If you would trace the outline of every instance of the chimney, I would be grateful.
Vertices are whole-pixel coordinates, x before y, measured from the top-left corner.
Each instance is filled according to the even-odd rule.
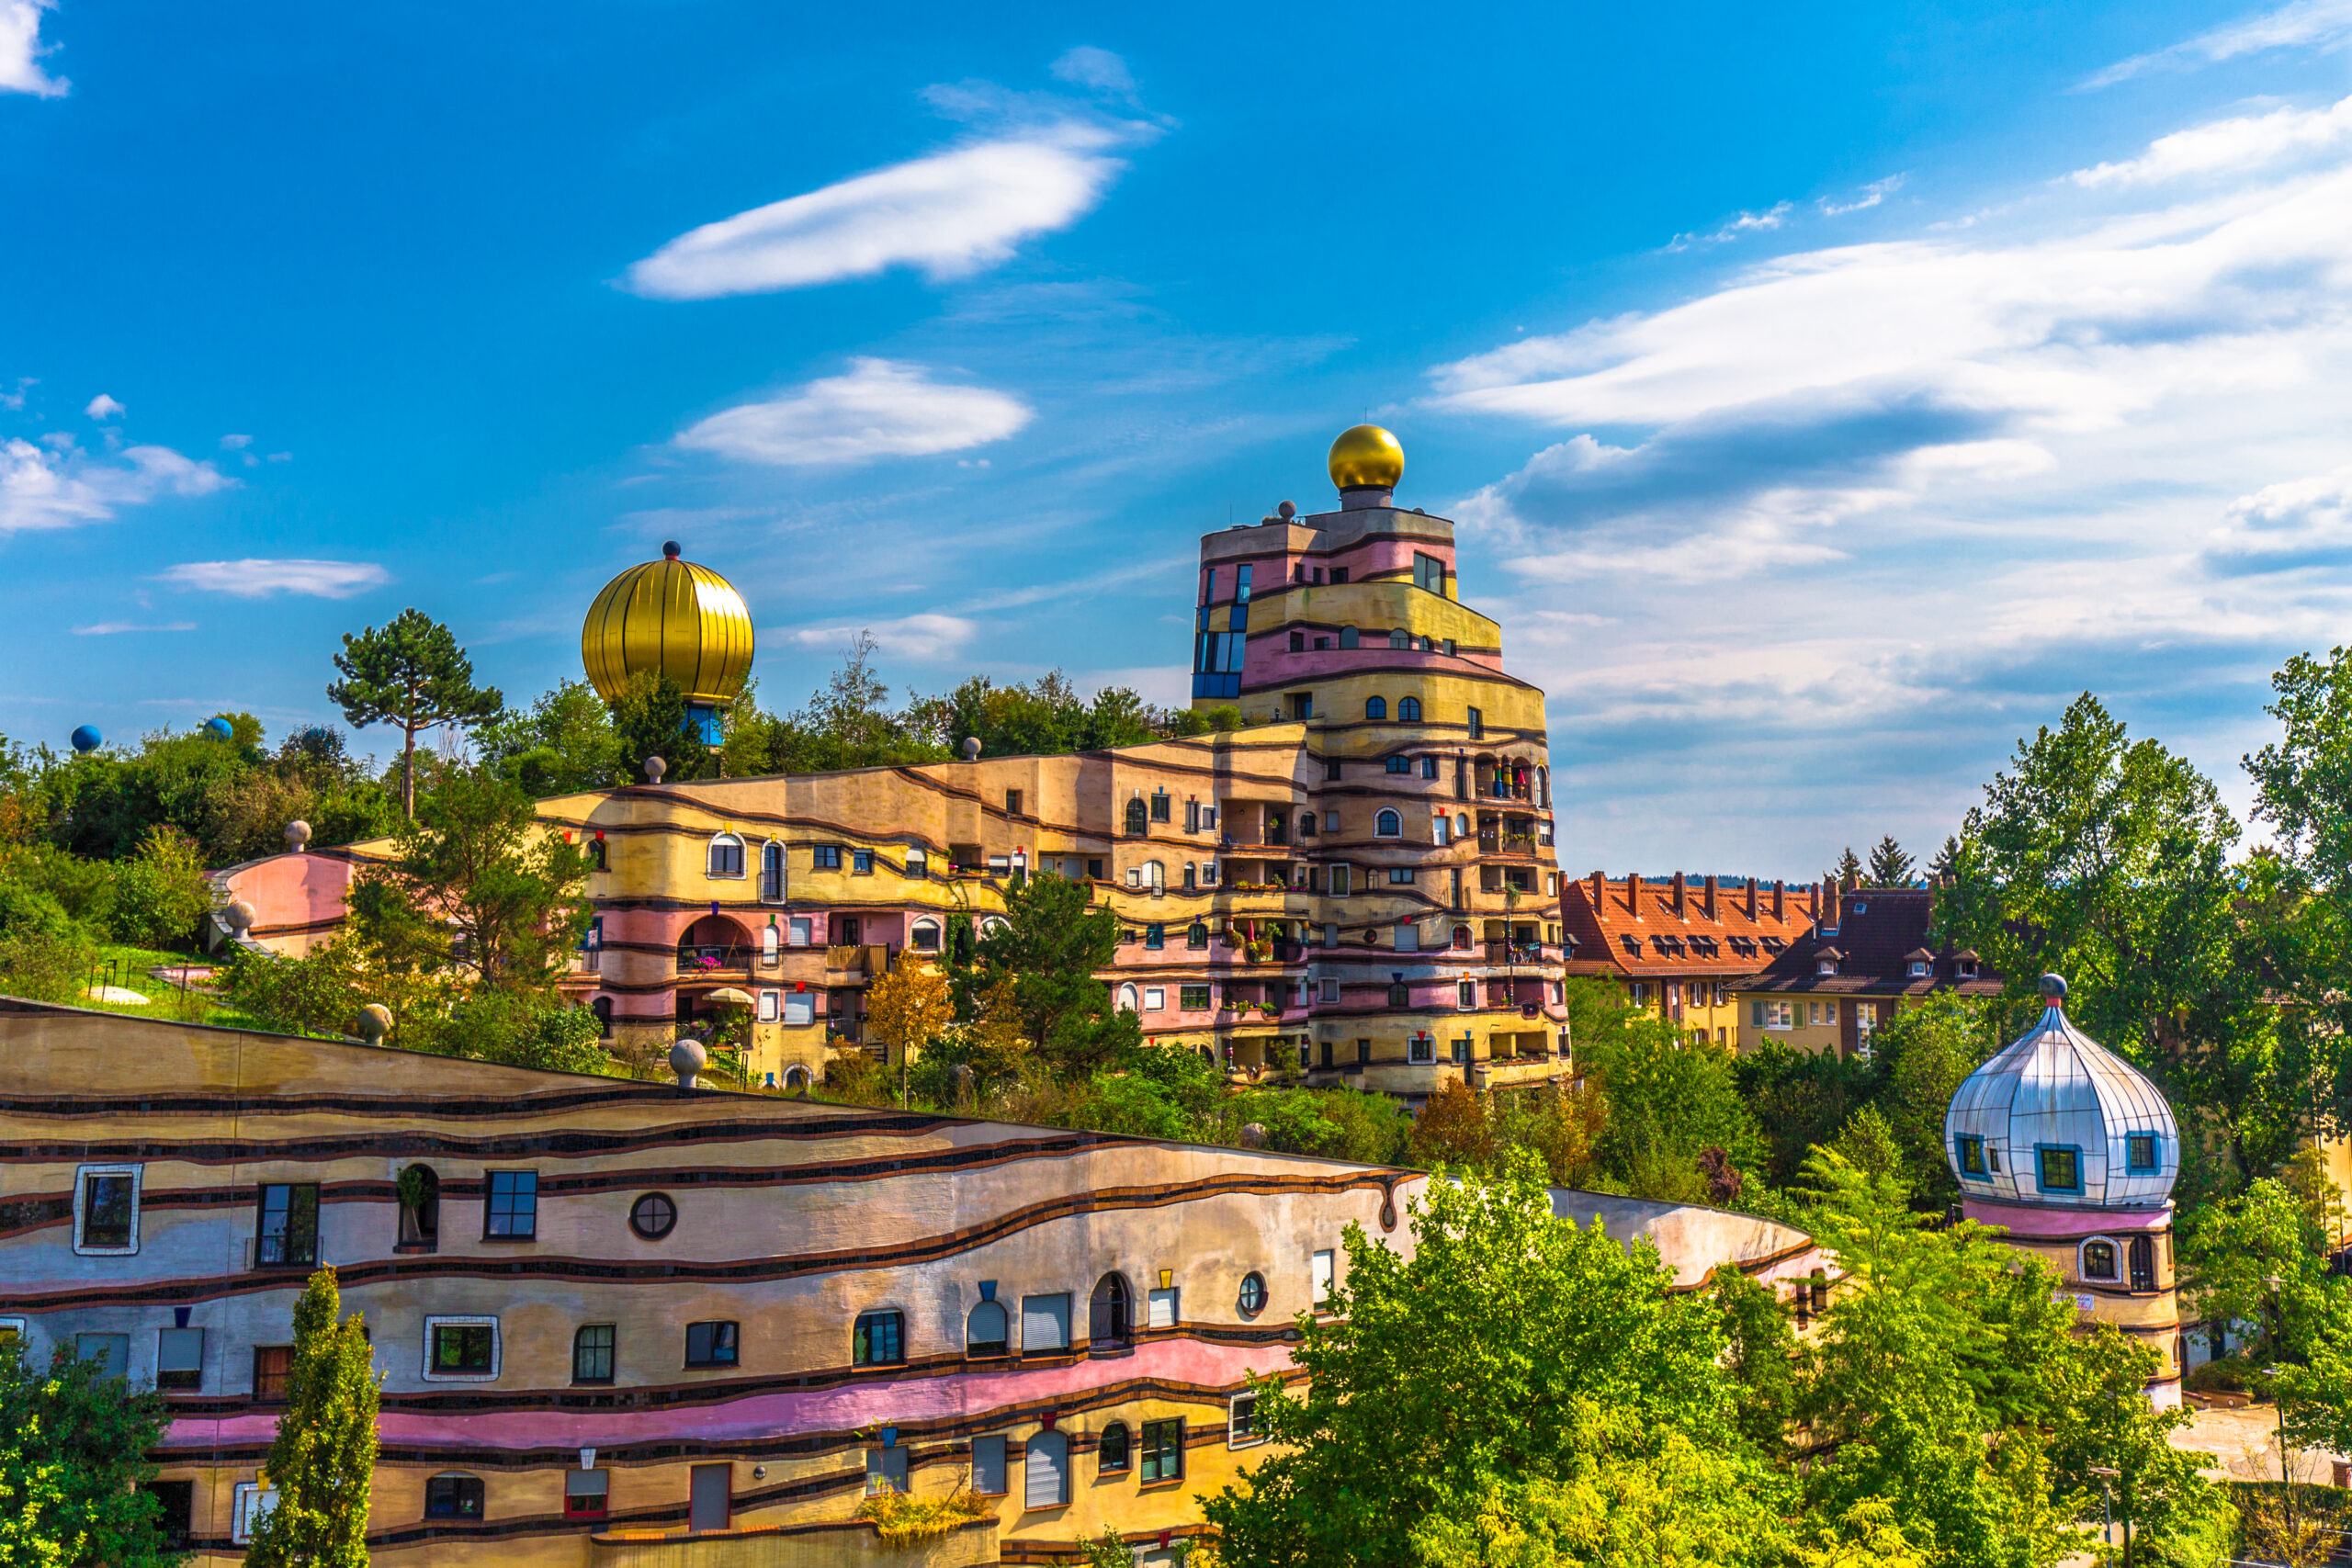
[[[1704,877],[1702,886],[1702,908],[1705,918],[1711,922],[1717,920],[1717,907],[1718,879],[1715,874],[1710,874]]]
[[[1785,920],[1785,884],[1781,879],[1776,879],[1774,886],[1774,895],[1772,904],[1772,918],[1777,922]]]
[[[1746,880],[1746,918],[1752,923],[1758,919],[1758,879],[1750,874]]]
[[[1686,877],[1684,873],[1679,870],[1672,876],[1672,907],[1677,919],[1687,919],[1686,903]]]
[[[1823,889],[1825,879],[1816,881],[1809,889],[1810,908],[1809,917],[1814,926],[1818,930],[1822,918],[1824,905]]]
[[[1637,921],[1642,919],[1639,904],[1639,896],[1642,885],[1641,874],[1629,872],[1627,879],[1627,900],[1629,912],[1632,919]]]
[[[1828,883],[1826,890],[1826,922],[1829,930],[1838,930],[1841,924],[1842,889],[1838,882],[1833,878]]]
[[[1597,869],[1589,875],[1590,898],[1595,919],[1600,920],[1605,909],[1605,873]]]

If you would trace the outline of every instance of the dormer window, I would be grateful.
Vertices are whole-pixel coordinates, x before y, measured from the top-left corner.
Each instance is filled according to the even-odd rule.
[[[1957,1134],[1955,1141],[1958,1165],[1962,1177],[1978,1179],[1989,1179],[1989,1174],[1985,1158],[1986,1151],[1983,1137],[1975,1134]]]
[[[1906,975],[1911,978],[1926,978],[1931,976],[1934,956],[1923,948],[1914,950],[1906,955]]]
[[[1922,961],[1913,960],[1907,964],[1907,976],[1914,978],[1922,978],[1928,975],[1928,965]]]
[[[1819,950],[1815,955],[1816,976],[1837,976],[1843,954],[1832,946]]]

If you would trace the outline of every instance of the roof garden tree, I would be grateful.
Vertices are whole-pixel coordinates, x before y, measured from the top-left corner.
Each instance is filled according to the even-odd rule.
[[[1841,888],[1851,889],[1861,885],[1863,863],[1849,845],[1843,852],[1836,868],[1831,874],[1832,880]]]
[[[1897,887],[1908,886],[1912,880],[1917,863],[1892,835],[1885,835],[1871,851],[1867,868],[1868,885],[1877,887]]]
[[[537,697],[527,711],[506,711],[477,731],[478,750],[483,761],[533,797],[542,797],[597,788],[625,781],[621,741],[610,706],[585,680],[567,680]]]
[[[620,695],[611,704],[612,728],[616,738],[618,769],[613,782],[625,784],[644,781],[646,760],[656,755],[664,759],[664,780],[677,782],[711,776],[717,766],[707,743],[688,732],[689,708],[684,690],[668,674],[645,669],[630,672]]]
[[[503,704],[497,689],[475,686],[470,660],[449,629],[411,606],[381,628],[370,626],[356,636],[345,633],[334,662],[343,677],[328,686],[326,694],[355,727],[386,722],[402,731],[402,816],[413,819],[415,809],[414,750],[417,734],[443,726],[476,727],[497,716]]]
[[[1000,981],[1010,978],[1023,1032],[1043,1066],[1069,1079],[1081,1079],[1140,1043],[1139,1023],[1133,1013],[1114,1009],[1110,987],[1097,974],[1110,965],[1120,939],[1121,922],[1110,908],[1091,907],[1088,885],[1045,873],[1029,876],[1005,893],[1003,919],[978,937],[974,966],[953,973],[959,1014],[973,1015],[977,1001]]]
[[[1938,895],[1939,917],[1955,942],[1975,949],[2007,978],[2012,1022],[2039,1008],[2038,977],[2047,971],[2066,976],[2077,1021],[2156,1078],[2175,1104],[2220,1130],[2237,1169],[2251,1176],[2275,1168],[2312,1124],[2304,1089],[2281,1052],[2278,1013],[2266,993],[2269,926],[2255,914],[2265,905],[2258,867],[2230,864],[2239,829],[2211,784],[2187,760],[2149,739],[2135,739],[2087,693],[2070,705],[2059,728],[2041,727],[1985,788],[1985,799],[1968,813],[1951,886]]]
[[[279,1499],[254,1529],[245,1560],[248,1568],[365,1568],[368,1562],[366,1539],[378,1445],[376,1425],[380,1393],[360,1314],[341,1320],[336,1276],[331,1267],[313,1272],[293,1309],[293,1344],[286,1390],[288,1403],[261,1470]]]

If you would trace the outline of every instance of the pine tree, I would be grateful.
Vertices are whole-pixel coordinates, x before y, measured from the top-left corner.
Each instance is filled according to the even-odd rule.
[[[338,1322],[339,1296],[334,1269],[322,1267],[311,1276],[293,1312],[294,1342],[287,1385],[288,1404],[262,1470],[279,1499],[256,1528],[244,1562],[249,1568],[368,1568],[367,1532],[372,1476],[378,1452],[379,1385],[360,1315]]]
[[[1862,863],[1849,845],[1844,851],[1833,874],[1833,878],[1839,887],[1850,889],[1860,885]]]
[[[1872,851],[1868,866],[1869,886],[1879,887],[1895,887],[1907,886],[1912,878],[1917,861],[1905,852],[1892,835],[1885,835]]]
[[[1956,836],[1949,836],[1929,867],[1930,876],[1939,881],[1951,875],[1956,872],[1961,852],[1961,845]]]
[[[497,717],[503,705],[498,689],[475,687],[469,660],[448,628],[411,607],[380,629],[370,626],[356,637],[347,633],[333,660],[344,678],[330,684],[325,693],[355,727],[387,721],[404,732],[402,813],[414,818],[414,744],[419,732],[447,724],[479,726]]]

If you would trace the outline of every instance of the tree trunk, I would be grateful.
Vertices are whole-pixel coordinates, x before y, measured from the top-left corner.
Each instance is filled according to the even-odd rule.
[[[413,821],[413,759],[415,729],[408,727],[404,731],[403,784],[403,811],[406,820]]]

